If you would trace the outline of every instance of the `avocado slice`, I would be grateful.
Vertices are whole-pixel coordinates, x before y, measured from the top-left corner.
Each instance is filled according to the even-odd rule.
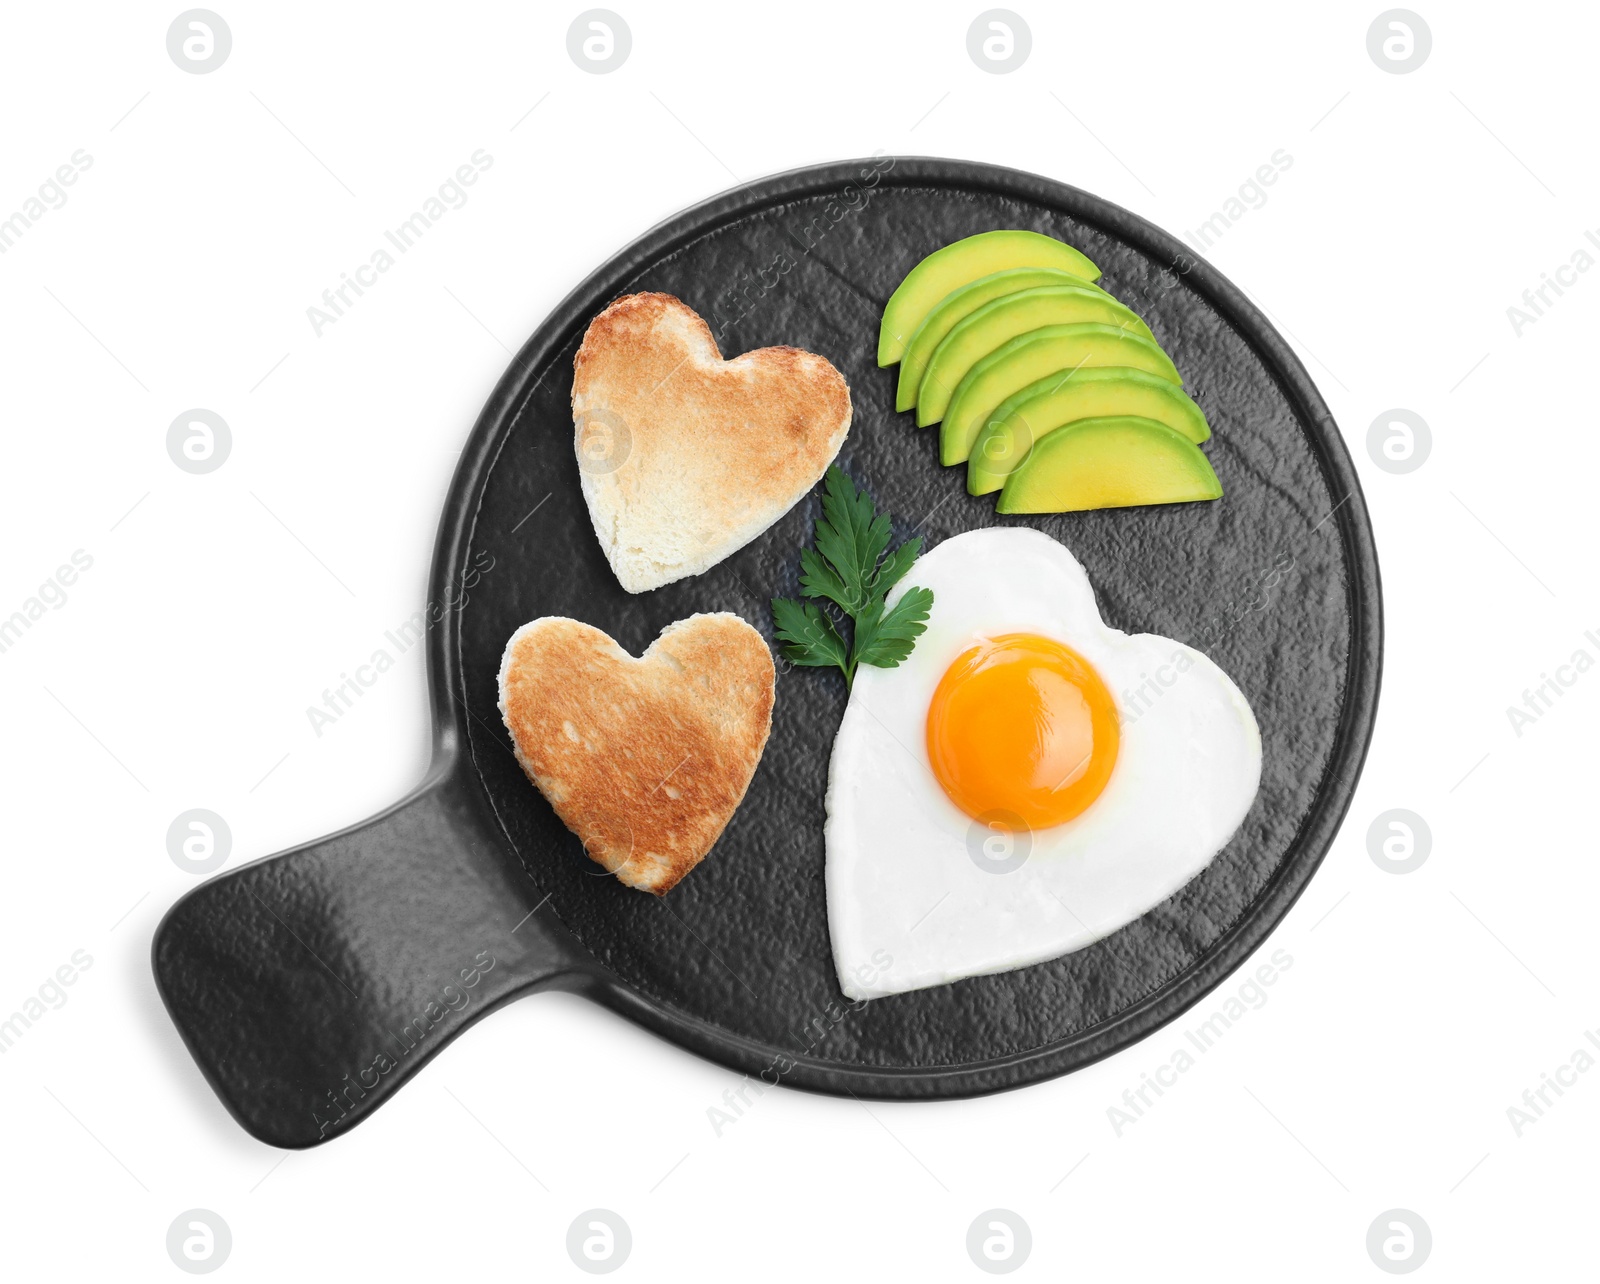
[[[1163,423],[1137,416],[1110,416],[1082,420],[1039,439],[1028,458],[1007,477],[996,510],[1003,514],[1057,512],[1213,500],[1221,497],[1223,489],[1205,455],[1186,436]]]
[[[911,269],[885,305],[878,345],[878,363],[881,367],[898,362],[917,327],[945,296],[959,287],[994,272],[1019,267],[1055,267],[1094,282],[1101,271],[1077,249],[1061,241],[1029,230],[993,230],[965,238],[932,252]]]
[[[984,305],[1001,297],[1021,291],[1047,285],[1072,285],[1084,291],[1110,296],[1099,286],[1058,268],[1018,268],[992,273],[951,291],[927,316],[912,336],[901,359],[896,406],[898,412],[916,407],[918,388],[934,350],[956,324]]]
[[[1081,419],[1132,415],[1164,423],[1198,445],[1211,434],[1203,411],[1171,382],[1139,370],[1123,367],[1085,367],[1074,372],[1047,376],[1006,399],[984,423],[974,441],[968,461],[968,492],[976,496],[1000,490],[1008,476],[1044,436]]]
[[[1106,325],[1153,340],[1149,327],[1128,308],[1108,295],[1047,285],[996,299],[981,307],[957,325],[935,350],[917,393],[917,423],[922,427],[940,420],[959,381],[976,362],[1012,338],[1049,325],[1093,322]]]
[[[1002,402],[1030,384],[1054,373],[1061,376],[1085,367],[1120,366],[1141,370],[1181,387],[1181,378],[1167,355],[1152,341],[1105,324],[1079,323],[1043,327],[1014,338],[975,364],[958,385],[944,416],[941,432],[941,460],[948,465],[966,461],[979,431]]]

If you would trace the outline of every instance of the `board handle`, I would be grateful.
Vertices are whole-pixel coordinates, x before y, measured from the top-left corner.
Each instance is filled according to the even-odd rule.
[[[229,1111],[256,1138],[282,1148],[306,1148],[327,1141],[361,1121],[458,1034],[496,1007],[536,988],[585,988],[595,975],[593,962],[559,922],[506,848],[475,782],[449,755],[409,797],[374,818],[339,833],[219,875],[185,895],[165,916],[154,937],[152,957],[158,991],[191,1054]]]

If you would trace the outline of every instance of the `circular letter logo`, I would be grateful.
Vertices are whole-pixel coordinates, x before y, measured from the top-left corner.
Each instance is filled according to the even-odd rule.
[[[1031,51],[1031,31],[1025,19],[1010,10],[994,9],[982,13],[972,22],[967,34],[967,50],[974,63],[981,69],[992,74],[1004,74],[1014,71],[1025,63]]]
[[[579,416],[576,426],[576,450],[580,471],[588,474],[602,475],[614,472],[625,464],[631,452],[631,433],[624,419],[605,409],[595,408],[584,412]]]
[[[1424,1264],[1430,1254],[1432,1245],[1431,1231],[1421,1216],[1411,1210],[1396,1208],[1382,1213],[1371,1223],[1366,1238],[1367,1250],[1373,1262],[1383,1271],[1393,1274],[1405,1274],[1416,1270]]]
[[[614,12],[601,8],[580,13],[572,22],[567,33],[567,49],[572,60],[580,69],[593,74],[605,74],[618,69],[627,59],[631,51],[631,32],[626,22]]]
[[[231,851],[231,832],[226,822],[214,812],[204,809],[192,809],[181,814],[172,821],[167,832],[167,848],[173,863],[186,872],[198,876],[214,872],[226,862]]]
[[[580,1214],[569,1227],[566,1240],[567,1250],[573,1262],[583,1271],[596,1274],[610,1273],[623,1265],[630,1254],[632,1242],[630,1229],[623,1218],[611,1210],[596,1208]]]
[[[167,1252],[179,1269],[192,1274],[205,1274],[216,1270],[224,1264],[230,1254],[232,1245],[231,1231],[223,1218],[213,1211],[196,1208],[182,1213],[171,1223],[166,1236]]]
[[[1007,874],[1021,867],[1031,854],[1031,831],[1021,817],[1011,812],[1001,809],[987,812],[974,819],[969,827],[967,842],[970,859],[980,869],[991,874]]]
[[[1392,809],[1382,813],[1372,821],[1367,836],[1369,855],[1376,866],[1388,873],[1407,874],[1421,867],[1431,853],[1431,831],[1421,815],[1405,809]]]
[[[1367,33],[1367,49],[1372,60],[1381,70],[1394,74],[1405,74],[1420,68],[1431,53],[1431,31],[1426,22],[1416,13],[1401,8],[1380,13],[1373,21]]]
[[[213,472],[223,465],[231,452],[231,433],[225,421],[213,411],[197,408],[183,412],[177,416],[168,429],[166,443],[168,455],[181,470],[197,475]]]
[[[172,60],[180,69],[193,74],[205,74],[220,68],[231,53],[231,31],[220,15],[206,9],[193,9],[180,14],[169,27],[166,39],[167,49]]]
[[[1396,408],[1385,411],[1374,420],[1367,435],[1368,452],[1374,463],[1385,472],[1393,474],[1411,473],[1421,467],[1431,453],[1431,432],[1425,421],[1413,411]]]
[[[1015,1271],[1025,1263],[1031,1253],[1031,1232],[1023,1217],[1010,1210],[997,1208],[981,1213],[970,1225],[966,1238],[967,1251],[974,1264],[989,1274],[1006,1274]]]

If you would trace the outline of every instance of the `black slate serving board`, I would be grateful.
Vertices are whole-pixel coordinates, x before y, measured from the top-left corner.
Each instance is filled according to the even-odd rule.
[[[1358,776],[1375,715],[1381,655],[1381,595],[1372,535],[1354,470],[1327,408],[1291,350],[1238,290],[1169,235],[1110,203],[1044,178],[971,162],[881,157],[796,171],[751,183],[673,217],[589,276],[528,341],[489,399],[457,468],[434,555],[428,661],[437,742],[429,777],[413,796],[365,825],[215,877],[172,907],[153,943],[157,985],[192,1054],[226,1105],[251,1133],[278,1146],[314,1146],[358,1122],[462,1029],[501,1003],[551,985],[583,992],[675,1042],[773,1084],[884,1098],[952,1097],[1009,1088],[1064,1073],[1143,1037],[1199,1000],[1259,945],[1306,885],[1332,840]],[[726,357],[773,343],[803,347],[830,358],[851,384],[855,420],[839,461],[895,519],[897,537],[920,533],[930,546],[963,530],[1030,524],[1061,540],[1086,567],[1109,625],[1178,638],[1212,656],[1246,693],[1263,733],[1263,785],[1244,826],[1200,877],[1149,914],[1094,945],[1054,962],[855,1005],[839,993],[827,940],[822,822],[829,755],[846,697],[837,674],[780,667],[772,736],[745,800],[710,857],[664,901],[627,889],[593,864],[518,768],[496,708],[498,663],[510,632],[537,615],[571,615],[606,630],[636,655],[670,622],[699,611],[735,610],[772,640],[768,598],[797,593],[798,556],[819,510],[814,493],[751,545],[703,575],[636,597],[619,588],[595,540],[581,495],[569,403],[572,358],[589,319],[616,296],[641,289],[672,292],[707,317]],[[937,434],[892,411],[896,369],[875,366],[878,314],[895,285],[923,255],[955,239],[994,227],[1029,227],[1076,244],[1103,268],[1102,284],[1146,319],[1214,427],[1205,449],[1226,489],[1221,503],[1003,519],[937,459]]]

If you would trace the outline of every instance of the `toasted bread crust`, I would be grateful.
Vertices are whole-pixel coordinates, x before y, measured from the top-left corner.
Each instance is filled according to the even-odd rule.
[[[710,329],[699,315],[671,294],[639,293],[617,299],[593,320],[575,357],[572,403],[582,486],[597,536],[623,588],[639,593],[705,570],[760,535],[815,484],[835,457],[849,430],[852,411],[849,389],[840,372],[823,357],[789,346],[763,348],[724,362]]]
[[[500,673],[500,708],[520,764],[594,860],[630,886],[663,896],[709,852],[742,800],[768,738],[774,697],[774,665],[762,635],[735,614],[695,614],[668,626],[639,659],[631,656],[602,630],[564,617],[543,617],[517,630],[506,647]]]

